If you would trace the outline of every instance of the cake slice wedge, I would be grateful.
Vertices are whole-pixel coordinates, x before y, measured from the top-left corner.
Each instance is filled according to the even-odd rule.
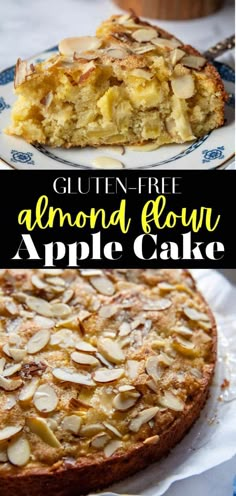
[[[125,145],[142,144],[152,141],[158,146],[170,143],[183,143],[200,137],[224,124],[224,104],[227,98],[221,78],[215,68],[209,63],[192,47],[183,43],[168,33],[141,20],[132,13],[121,16],[112,16],[99,27],[95,36],[89,36],[63,39],[59,45],[59,52],[48,60],[35,65],[19,59],[16,66],[15,81],[15,91],[18,98],[12,109],[12,122],[6,133],[20,136],[30,143],[38,143],[56,147],[78,147],[108,145]]]

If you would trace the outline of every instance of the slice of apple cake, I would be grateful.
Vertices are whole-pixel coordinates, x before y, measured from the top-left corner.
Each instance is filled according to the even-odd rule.
[[[140,144],[153,140],[158,146],[170,143],[182,143],[199,137],[224,124],[224,103],[227,97],[220,77],[215,68],[209,63],[192,47],[184,44],[166,32],[141,20],[133,14],[113,16],[98,28],[96,36],[89,36],[65,39],[59,43],[59,52],[48,60],[35,65],[19,59],[16,66],[15,89],[18,98],[12,110],[12,124],[7,130],[8,134],[21,136],[30,143],[36,142],[56,147],[91,146],[122,144]]]

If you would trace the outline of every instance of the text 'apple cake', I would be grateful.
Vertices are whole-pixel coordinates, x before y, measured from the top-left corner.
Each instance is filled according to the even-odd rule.
[[[134,473],[167,454],[186,433],[200,414],[207,397],[216,359],[216,325],[210,309],[197,289],[189,272],[182,270],[76,270],[1,270],[0,277],[0,496],[42,496],[46,494],[53,496],[76,496],[97,490]]]
[[[12,112],[12,123],[6,132],[13,135],[21,136],[29,142],[61,147],[140,144],[152,141],[158,146],[170,143],[183,143],[199,137],[224,124],[224,103],[227,97],[221,79],[215,68],[209,63],[192,47],[184,44],[166,32],[141,20],[132,13],[122,16],[113,16],[99,27],[96,36],[64,39],[59,45],[59,53],[48,60],[34,65],[19,59],[16,67],[15,86],[18,97]]]

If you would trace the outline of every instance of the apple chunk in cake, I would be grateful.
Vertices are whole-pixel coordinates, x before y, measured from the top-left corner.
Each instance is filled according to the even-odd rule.
[[[19,60],[16,68],[15,87],[18,98],[12,110],[12,125],[6,130],[9,134],[21,136],[30,143],[39,143],[57,147],[114,145],[115,144],[141,144],[151,140],[159,146],[170,143],[182,143],[201,136],[224,124],[224,103],[227,97],[218,72],[194,48],[183,44],[178,40],[162,30],[149,24],[131,14],[123,16],[113,16],[98,28],[96,36],[64,39],[59,45],[59,53],[48,60],[35,65]]]

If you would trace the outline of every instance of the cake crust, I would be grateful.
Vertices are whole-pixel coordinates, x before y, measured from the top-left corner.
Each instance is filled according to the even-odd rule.
[[[75,146],[127,145],[154,142],[159,146],[170,143],[183,143],[199,137],[224,124],[224,104],[227,98],[221,78],[215,68],[201,56],[199,52],[160,28],[143,21],[133,14],[123,16],[113,16],[102,24],[98,29],[95,37],[70,38],[62,41],[59,45],[59,53],[47,61],[34,65],[19,59],[16,66],[15,87],[18,99],[14,106],[12,114],[12,125],[7,129],[7,133],[21,136],[28,142],[69,148]]]
[[[89,305],[99,300],[101,306],[88,317],[88,321],[82,334],[87,344],[92,342],[99,347],[99,326],[114,329],[121,325],[120,315],[123,311],[120,306],[118,313],[101,321],[112,306],[125,303],[127,309],[128,293],[135,310],[124,310],[134,322],[144,314],[149,316],[152,324],[140,345],[128,344],[122,364],[113,364],[112,371],[117,370],[129,360],[139,357],[139,377],[131,380],[128,373],[116,382],[110,382],[113,409],[102,416],[121,433],[121,439],[113,432],[108,443],[122,440],[114,452],[107,456],[104,447],[93,448],[84,438],[83,427],[89,425],[83,404],[84,398],[77,405],[76,415],[82,418],[82,429],[75,435],[65,434],[63,420],[68,411],[62,400],[65,394],[64,383],[73,396],[88,388],[65,382],[56,387],[57,381],[51,377],[57,361],[55,349],[55,334],[58,330],[58,319],[55,328],[51,328],[51,342],[37,354],[39,360],[48,364],[40,378],[41,385],[46,382],[55,388],[60,401],[52,412],[39,411],[32,406],[32,399],[19,410],[15,406],[7,412],[4,407],[4,401],[0,402],[1,419],[0,424],[0,437],[3,429],[23,422],[24,437],[28,437],[31,448],[31,457],[24,466],[18,466],[10,462],[0,463],[0,495],[10,494],[42,496],[46,489],[51,495],[72,496],[98,490],[135,473],[166,455],[185,435],[199,416],[207,398],[216,360],[216,325],[212,312],[197,289],[188,271],[166,270],[129,270],[125,271],[109,270],[95,276],[77,275],[78,271],[68,270],[58,276],[68,283],[79,295],[84,287],[83,298],[88,291],[87,284],[91,284],[92,277],[107,279],[116,287],[113,295],[107,296],[92,291],[92,300]],[[9,298],[22,288],[24,293],[33,295],[31,280],[38,276],[42,282],[47,276],[42,271],[4,271],[0,277],[4,296],[0,302],[7,298],[9,310]],[[32,433],[26,419],[34,415],[56,422],[53,432],[63,447],[45,449],[38,434]],[[139,392],[136,405],[118,413],[114,405],[114,391],[128,383]],[[147,363],[151,356],[166,361],[164,366],[161,360],[162,377],[151,377],[158,386],[157,393],[147,387],[149,367]],[[154,425],[143,424],[137,431],[130,428],[131,424],[147,405],[158,408],[153,418]],[[160,308],[164,306],[164,293],[172,302],[171,307],[160,310],[143,310],[154,296]],[[22,437],[22,432],[0,443],[0,456],[7,450],[17,437]],[[95,391],[99,390],[99,403],[103,403],[105,390],[102,384],[96,382]],[[68,348],[62,347],[61,361],[65,360],[69,348],[76,346],[70,342]],[[101,412],[97,406],[97,412],[93,410],[91,424],[97,418],[101,422]],[[74,450],[78,457],[72,456],[70,451],[77,442],[81,444],[81,452]],[[28,339],[28,354],[22,365],[32,364]],[[168,407],[163,402],[166,391],[172,395]],[[3,343],[0,358],[9,357]],[[39,319],[36,313],[36,321],[33,335],[39,330]],[[25,321],[19,336],[29,332]],[[141,322],[131,335],[146,327]],[[175,330],[163,329],[173,325],[173,317],[176,322]],[[120,342],[126,338],[120,336],[122,330],[114,340]],[[2,396],[13,396],[4,390],[1,385]],[[141,301],[144,296],[144,301],[138,307],[135,298]],[[20,388],[17,392],[17,404],[19,400]],[[4,343],[2,330],[0,340]],[[1,305],[1,316],[5,314]],[[159,331],[155,330],[158,321]],[[154,339],[157,334],[159,343]],[[101,372],[101,363],[97,367]],[[193,340],[194,346],[189,346]]]

